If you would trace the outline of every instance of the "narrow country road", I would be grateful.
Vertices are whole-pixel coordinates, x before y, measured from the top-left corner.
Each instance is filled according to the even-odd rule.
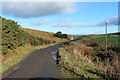
[[[3,73],[3,78],[12,78],[12,79],[13,80],[13,78],[29,78],[28,80],[32,80],[34,78],[62,78],[62,77],[59,72],[57,68],[56,61],[53,57],[53,53],[57,53],[59,48],[59,47],[63,46],[66,42],[62,42],[62,43],[57,44],[53,46],[52,46],[42,49],[37,50],[33,52],[23,61],[16,67],[13,68],[15,69],[11,72],[9,72],[9,69],[4,75]],[[73,40],[70,42],[78,40],[81,38],[74,40]]]

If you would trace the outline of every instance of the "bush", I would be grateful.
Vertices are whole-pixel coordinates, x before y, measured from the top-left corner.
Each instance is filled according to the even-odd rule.
[[[46,44],[50,44],[50,41],[49,40],[45,40],[44,44],[45,43]]]
[[[35,40],[31,41],[32,42],[29,44],[34,45],[36,46],[40,44],[39,42],[40,41]]]
[[[89,45],[88,46],[94,47],[98,47],[98,44],[94,43],[92,43]]]
[[[30,44],[35,46],[45,44],[50,44],[50,41],[48,40],[43,40],[42,38],[34,36],[32,36],[32,40],[31,40]]]
[[[67,39],[68,38],[67,34],[62,34],[62,32],[58,32],[52,36],[55,36],[53,37],[63,38]]]
[[[117,53],[111,50],[107,50],[109,51],[98,51],[94,54],[92,56],[93,61],[106,63],[107,59],[110,63],[114,58],[114,57]]]
[[[6,54],[8,49],[7,46],[2,46],[2,54],[5,55]]]
[[[56,41],[53,41],[53,43],[56,43]]]
[[[116,52],[116,53],[120,53],[120,48],[118,47],[109,47],[106,49],[111,50],[112,50]]]
[[[67,40],[67,37],[68,39],[67,34],[62,34],[62,38],[66,38]]]
[[[45,44],[50,44],[50,41],[46,40],[44,40],[41,38],[36,36],[32,36],[25,32],[21,29],[19,27],[21,26],[17,24],[17,22],[12,21],[14,20],[7,20],[4,18],[2,18],[2,54],[5,55],[7,53],[8,49],[12,49],[11,50],[15,49],[20,46],[22,46],[26,43],[30,44],[35,46]]]
[[[32,40],[30,42],[31,45],[37,46],[38,45],[42,45],[43,41],[43,39],[35,36],[31,36]]]
[[[19,29],[19,25],[17,24],[18,23],[11,20],[6,20],[5,18],[3,19],[2,20],[2,42],[3,50],[3,54],[6,54],[7,52],[8,49],[9,49],[13,49],[12,50],[18,47],[23,45],[23,43],[24,45],[27,39],[28,35],[28,34],[23,31],[24,30]],[[8,48],[7,50],[6,48],[7,48]]]

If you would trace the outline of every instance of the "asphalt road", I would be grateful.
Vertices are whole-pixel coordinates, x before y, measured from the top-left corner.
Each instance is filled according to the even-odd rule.
[[[62,77],[59,72],[57,68],[56,61],[53,57],[52,55],[58,51],[59,47],[63,46],[66,42],[62,42],[62,43],[57,44],[53,46],[52,46],[42,49],[37,50],[33,52],[23,61],[18,65],[8,70],[9,71],[4,74],[3,75],[4,78],[12,78],[12,79],[13,80],[13,78],[30,78],[28,79],[31,80],[34,78],[62,78]],[[73,41],[80,40],[78,39],[74,40],[70,41],[72,42]]]

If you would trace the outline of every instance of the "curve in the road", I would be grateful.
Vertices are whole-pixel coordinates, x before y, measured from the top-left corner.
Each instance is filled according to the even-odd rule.
[[[17,65],[18,67],[19,68],[15,69],[17,67],[13,67],[14,69],[14,70],[10,72],[10,69],[3,74],[3,78],[32,78],[30,79],[35,78],[61,78],[61,76],[57,68],[56,62],[53,58],[50,53],[56,52],[55,53],[58,51],[59,47],[63,46],[66,42],[62,42],[62,43],[57,44],[53,46],[48,47],[43,49],[35,50],[37,51],[32,52],[32,54],[31,54],[23,61],[19,64]],[[80,39],[76,39],[69,42],[75,41]]]

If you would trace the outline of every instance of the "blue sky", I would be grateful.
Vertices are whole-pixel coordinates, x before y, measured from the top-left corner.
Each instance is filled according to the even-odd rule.
[[[8,19],[11,19],[17,21],[23,28],[27,28],[39,30],[43,31],[52,32],[62,31],[63,33],[72,34],[104,34],[105,32],[104,22],[107,21],[108,21],[108,32],[118,32],[118,25],[116,25],[117,20],[118,16],[118,3],[116,2],[82,2],[60,3],[53,3],[55,4],[50,3],[46,4],[47,3],[32,3],[32,2],[28,5],[30,6],[23,6],[27,4],[28,3],[19,3],[21,4],[13,3],[14,4],[8,3],[3,3],[3,5],[2,16]],[[5,4],[9,4],[8,6],[4,6]]]

